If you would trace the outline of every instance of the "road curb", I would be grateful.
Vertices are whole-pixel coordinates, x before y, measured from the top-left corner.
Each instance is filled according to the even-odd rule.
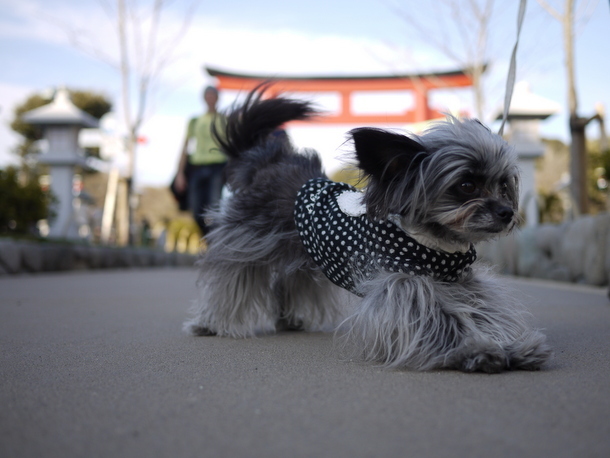
[[[7,239],[0,239],[0,276],[27,273],[35,273],[61,271],[126,268],[168,267],[173,266],[186,267],[193,266],[198,257],[194,255],[174,252],[168,253],[155,249],[136,247],[124,247],[124,248],[63,243],[22,241]]]

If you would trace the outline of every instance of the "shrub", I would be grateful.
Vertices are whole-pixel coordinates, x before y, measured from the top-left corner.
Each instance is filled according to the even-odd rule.
[[[9,168],[0,171],[0,234],[28,234],[33,233],[37,222],[43,219],[51,219],[55,216],[51,207],[55,200],[54,196],[48,191],[43,190],[37,179],[30,179],[24,184],[20,183],[17,170],[13,168]]]

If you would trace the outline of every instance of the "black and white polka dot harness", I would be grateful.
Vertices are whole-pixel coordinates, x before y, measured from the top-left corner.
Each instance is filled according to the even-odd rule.
[[[362,194],[349,184],[334,182],[325,178],[317,178],[309,181],[301,189],[297,197],[295,209],[295,222],[304,247],[316,263],[333,283],[355,294],[360,295],[357,284],[364,280],[371,278],[380,270],[405,273],[412,275],[428,275],[442,281],[453,282],[469,271],[471,264],[476,260],[476,253],[473,246],[466,252],[449,253],[432,249],[419,243],[393,222],[389,221],[374,221],[367,217],[361,201]]]

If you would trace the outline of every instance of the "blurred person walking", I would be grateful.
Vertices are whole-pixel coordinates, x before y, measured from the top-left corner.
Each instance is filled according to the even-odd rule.
[[[182,210],[190,209],[204,237],[210,231],[210,222],[205,220],[204,212],[220,200],[224,181],[223,171],[227,161],[227,157],[222,151],[212,135],[212,125],[216,124],[218,131],[222,133],[225,120],[223,115],[217,112],[217,104],[219,97],[219,92],[215,87],[207,86],[203,93],[203,98],[207,108],[207,112],[189,121],[176,176],[172,185],[172,190],[179,201]],[[183,202],[179,197],[183,196]]]

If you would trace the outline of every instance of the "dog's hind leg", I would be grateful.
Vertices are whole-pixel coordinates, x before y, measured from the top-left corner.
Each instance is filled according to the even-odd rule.
[[[205,260],[202,264],[201,276],[199,281],[200,297],[193,310],[194,314],[193,318],[185,323],[184,327],[186,331],[196,335],[214,335],[236,337],[250,337],[256,335],[274,332],[278,306],[270,287],[270,276],[269,268],[259,265],[232,263],[225,263],[221,266],[217,264],[212,268],[206,269]]]
[[[213,230],[209,236],[209,246],[199,262],[200,274],[198,282],[199,292],[199,299],[192,310],[193,317],[183,325],[186,331],[196,335],[215,335],[237,337],[245,337],[274,332],[279,307],[272,287],[273,277],[273,264],[268,262],[263,252],[262,247],[247,229],[242,227],[229,229],[223,228]]]

